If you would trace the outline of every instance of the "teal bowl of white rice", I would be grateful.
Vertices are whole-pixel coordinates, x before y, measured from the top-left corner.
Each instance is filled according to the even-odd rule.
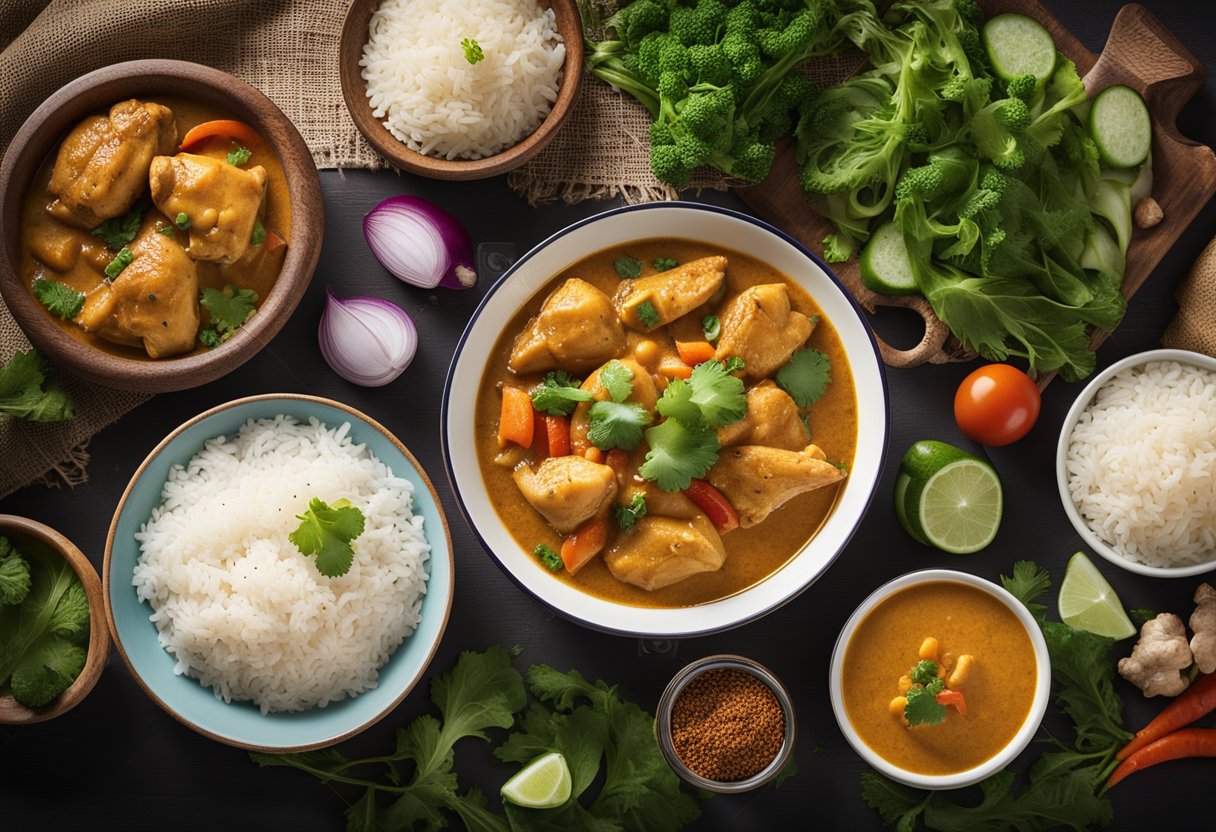
[[[454,563],[446,520],[431,481],[412,455],[387,429],[356,410],[329,399],[284,394],[249,397],[218,406],[186,422],[162,441],[138,468],[116,510],[107,541],[102,578],[108,624],[123,660],[146,693],[175,719],[212,739],[239,747],[274,752],[297,751],[326,747],[362,731],[392,711],[421,679],[441,639],[451,607]],[[346,499],[364,518],[363,532],[348,542],[354,554],[345,573],[322,568],[318,557],[306,555],[289,539],[315,497],[330,505]]]

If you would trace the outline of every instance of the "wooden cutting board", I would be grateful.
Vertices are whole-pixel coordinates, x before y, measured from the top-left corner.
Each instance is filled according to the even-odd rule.
[[[1053,34],[1058,50],[1075,63],[1091,95],[1111,85],[1124,84],[1138,91],[1146,100],[1153,122],[1153,195],[1163,209],[1164,220],[1153,229],[1136,229],[1129,247],[1122,291],[1130,299],[1181,234],[1216,192],[1216,156],[1210,148],[1180,136],[1174,123],[1181,108],[1205,84],[1206,68],[1146,9],[1137,3],[1123,7],[1117,16],[1100,57],[1087,50],[1038,0],[980,0],[987,15],[1018,11],[1039,21]],[[822,239],[834,230],[834,225],[811,209],[799,185],[792,140],[780,143],[772,171],[761,184],[736,191],[757,215],[788,232],[817,253],[822,253]],[[878,306],[911,308],[924,319],[925,331],[920,343],[908,350],[894,348],[876,336],[884,362],[896,368],[974,358],[948,331],[922,296],[879,296],[861,285],[856,258],[847,263],[833,265],[833,270],[861,305],[871,312]],[[1096,330],[1092,340],[1096,348],[1109,334]]]

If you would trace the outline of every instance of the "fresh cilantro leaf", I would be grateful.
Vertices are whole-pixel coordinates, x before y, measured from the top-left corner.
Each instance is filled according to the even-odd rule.
[[[667,271],[676,268],[679,264],[677,260],[667,257],[659,257],[654,259],[653,264],[654,269],[659,272]]]
[[[227,163],[234,166],[242,166],[250,160],[252,153],[247,147],[239,146],[229,150],[227,154]]]
[[[726,426],[741,419],[746,415],[746,399],[743,382],[729,373],[721,362],[711,360],[701,363],[694,368],[688,383],[691,390],[691,402],[699,408],[706,424],[712,427]]]
[[[200,301],[201,305],[208,310],[213,327],[221,337],[221,341],[226,340],[244,323],[253,312],[258,299],[257,293],[248,289],[238,289],[231,284],[227,284],[222,291],[209,287],[203,290]]]
[[[61,282],[40,277],[33,282],[33,290],[36,297],[47,309],[50,313],[64,320],[71,320],[77,316],[84,304],[85,294],[77,291]]]
[[[30,586],[30,565],[12,545],[6,537],[0,537],[0,606],[9,606],[21,603],[28,594]]]
[[[533,548],[533,553],[541,562],[548,569],[553,572],[561,571],[564,567],[564,563],[559,554],[546,544],[542,543]]]
[[[935,694],[930,688],[914,686],[905,693],[906,703],[904,713],[905,718],[910,726],[925,725],[938,725],[946,719],[946,707],[936,701]]]
[[[1150,609],[1137,608],[1128,610],[1128,614],[1138,628],[1141,628],[1147,622],[1156,618],[1158,613]]]
[[[724,365],[725,368],[728,373],[732,373],[744,370],[746,367],[744,360],[738,356],[730,356],[725,360]]]
[[[531,394],[534,409],[551,415],[571,416],[579,402],[590,401],[593,397],[590,392],[580,389],[580,381],[573,378],[565,371],[554,371],[548,373],[540,385],[533,390]]]
[[[692,401],[693,389],[689,383],[682,379],[672,378],[663,394],[656,403],[656,408],[660,414],[670,419],[676,419],[689,429],[700,429],[704,427],[705,421],[700,408]]]
[[[222,339],[218,332],[213,328],[207,328],[199,331],[198,335],[200,343],[209,349],[213,349],[221,343]]]
[[[133,254],[130,248],[123,246],[116,254],[109,264],[104,268],[104,274],[109,281],[116,279],[121,273],[133,260]]]
[[[109,249],[117,251],[135,239],[138,233],[146,206],[142,204],[138,204],[129,211],[126,215],[109,219],[91,231],[91,234],[101,238]]]
[[[255,221],[250,240],[250,245],[255,246],[261,245],[266,241],[267,233],[261,218],[255,216]]]
[[[719,317],[711,314],[703,318],[702,323],[703,334],[706,340],[711,342],[715,342],[720,338],[721,332],[721,325]]]
[[[157,233],[161,234],[172,239],[176,239],[176,230],[174,226],[169,224],[165,224],[157,229]]]
[[[646,479],[657,483],[663,491],[681,491],[689,486],[692,479],[703,477],[717,459],[720,445],[716,432],[709,428],[689,429],[676,419],[668,418],[661,424],[646,431],[645,438],[650,447],[639,473]]]
[[[355,552],[350,544],[363,533],[365,524],[364,514],[344,499],[337,501],[331,506],[315,496],[310,502],[306,514],[296,516],[302,523],[295,531],[289,534],[290,541],[305,555],[316,555],[316,565],[319,572],[332,578],[348,573]]]
[[[1001,576],[1001,582],[1004,588],[1022,603],[1040,623],[1044,618],[1047,608],[1036,601],[1051,589],[1051,580],[1049,574],[1030,561],[1015,562],[1011,577]]]
[[[627,256],[618,259],[613,262],[614,269],[621,278],[626,279],[635,279],[641,276],[643,269],[643,265],[642,261]]]
[[[476,40],[469,38],[463,38],[460,43],[464,54],[465,59],[470,65],[474,65],[484,59],[485,55],[483,50]]]
[[[617,360],[612,360],[601,369],[598,377],[599,383],[609,394],[614,402],[622,402],[632,394],[634,375],[632,370]]]
[[[596,401],[589,410],[589,425],[587,437],[591,443],[602,450],[618,448],[628,451],[632,450],[641,442],[644,430],[652,421],[652,415],[640,404],[615,401]]]
[[[613,509],[614,516],[621,530],[630,530],[636,525],[637,521],[646,515],[647,511],[646,497],[644,492],[636,492],[628,505],[616,505]]]
[[[649,329],[659,325],[661,319],[651,301],[647,300],[638,305],[637,310],[637,317],[642,326]]]
[[[791,396],[799,407],[804,407],[817,401],[824,393],[831,380],[829,359],[826,354],[814,349],[804,349],[795,352],[787,363],[779,369],[775,375],[775,382]]]
[[[54,369],[40,353],[33,349],[25,352],[17,351],[0,370],[0,411],[16,418],[37,422],[53,422],[69,420],[73,415],[73,401],[70,395],[58,385]]]
[[[925,690],[929,693],[935,696],[940,693],[945,689],[945,682],[940,678],[936,678],[925,685]]]
[[[912,683],[924,686],[937,678],[938,665],[935,661],[926,659],[921,659],[913,668],[908,675]]]
[[[184,212],[179,212],[174,219],[175,226],[180,230],[185,231],[191,227],[192,223],[190,217]]]

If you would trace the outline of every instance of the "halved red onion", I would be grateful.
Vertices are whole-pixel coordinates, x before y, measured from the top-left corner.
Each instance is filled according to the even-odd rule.
[[[440,285],[452,289],[466,289],[476,285],[477,278],[470,239],[462,225],[447,211],[419,197],[405,195],[389,198],[381,202],[363,217],[363,230],[370,249],[379,262],[397,278],[412,285],[429,289]]]
[[[414,322],[404,310],[387,300],[374,297],[339,298],[327,287],[326,305],[319,328],[319,345],[324,358],[334,371],[350,382],[369,387],[385,385],[397,378],[409,366],[416,352],[418,337]]]

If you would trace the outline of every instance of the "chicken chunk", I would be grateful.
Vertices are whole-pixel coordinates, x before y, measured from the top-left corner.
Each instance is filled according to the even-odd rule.
[[[244,169],[227,163],[222,159],[180,152],[175,156],[159,156],[152,161],[149,177],[153,201],[159,210],[172,220],[184,213],[189,219],[187,252],[193,259],[231,263],[241,258],[248,248],[263,201],[266,188],[266,171],[260,165]]]
[[[546,458],[535,470],[523,464],[514,473],[515,483],[525,498],[549,523],[557,531],[564,534],[572,531],[610,504],[617,491],[616,473],[608,466],[592,462],[579,455]]]
[[[147,225],[131,245],[132,261],[112,282],[101,281],[96,289],[88,293],[85,304],[77,320],[85,328],[112,342],[133,346],[142,346],[151,358],[162,358],[190,351],[194,347],[200,322],[198,303],[199,286],[196,264],[176,242]]]
[[[721,314],[721,334],[715,358],[722,360],[736,355],[745,362],[744,377],[757,379],[769,376],[788,361],[793,352],[805,342],[815,326],[807,316],[791,308],[788,292],[785,284],[763,284],[751,287],[729,302]]]
[[[622,281],[614,299],[614,305],[619,316],[630,327],[644,331],[650,331],[667,324],[687,314],[708,301],[722,287],[728,262],[725,257],[712,255],[645,278]],[[639,307],[648,301],[657,317],[653,320],[644,323],[639,316]]]
[[[547,298],[537,316],[533,317],[515,339],[507,366],[516,373],[532,373],[558,369],[580,373],[591,369],[622,353],[626,347],[625,333],[608,297],[593,285],[576,277],[565,282]]]
[[[747,411],[744,419],[718,429],[719,442],[723,448],[738,445],[757,445],[793,451],[801,450],[807,443],[809,436],[796,404],[790,396],[771,381],[767,380],[747,390]]]
[[[142,102],[133,99],[115,104],[106,115],[97,115],[84,120],[71,131],[60,146],[48,187],[49,192],[57,198],[47,209],[53,216],[64,223],[92,229],[105,220],[126,214],[147,186],[149,167],[154,156],[173,152],[178,137],[172,112],[162,105]]]
[[[728,498],[738,514],[741,527],[746,528],[760,524],[775,510],[797,495],[833,484],[845,478],[845,471],[825,461],[823,452],[817,445],[808,445],[799,452],[769,447],[746,445],[724,450],[706,478]]]
[[[690,519],[648,515],[639,520],[631,532],[619,535],[604,556],[608,568],[617,579],[652,591],[677,583],[695,574],[719,570],[726,559],[726,552],[720,536],[706,516],[698,515]]]

